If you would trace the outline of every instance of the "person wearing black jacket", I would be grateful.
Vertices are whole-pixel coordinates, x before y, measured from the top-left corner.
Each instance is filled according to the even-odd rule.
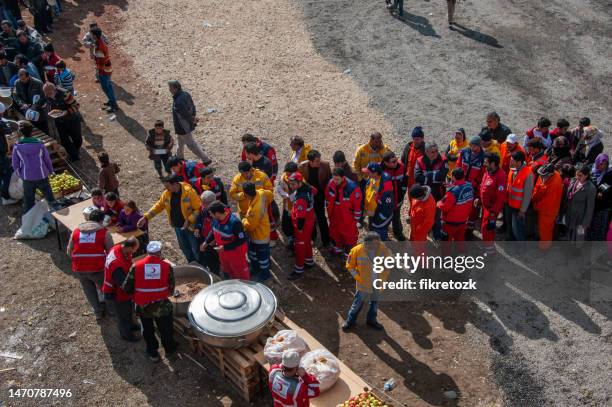
[[[388,151],[383,154],[382,162],[383,170],[391,179],[393,186],[395,207],[393,212],[392,227],[395,238],[399,241],[405,241],[406,239],[403,233],[403,228],[401,220],[401,209],[407,188],[407,179],[404,165],[399,161],[395,153],[391,151]]]
[[[10,87],[10,81],[18,72],[18,67],[14,63],[9,61],[5,52],[0,52],[0,86]]]
[[[48,133],[48,128],[46,115],[42,108],[45,102],[42,88],[43,84],[40,80],[31,77],[27,70],[21,68],[18,72],[19,79],[15,83],[13,94],[13,99],[15,104],[24,116],[29,109],[32,109],[39,112],[41,117],[36,121],[32,121],[33,125],[45,133]]]
[[[500,117],[497,112],[494,111],[487,114],[486,121],[486,127],[483,127],[481,131],[485,131],[488,130],[494,140],[498,141],[499,145],[506,141],[507,136],[512,133],[511,129],[505,125],[500,122]]]

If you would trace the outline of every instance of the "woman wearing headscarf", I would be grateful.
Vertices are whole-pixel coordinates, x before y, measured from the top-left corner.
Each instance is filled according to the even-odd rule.
[[[573,241],[577,241],[579,235],[587,234],[592,221],[596,192],[596,188],[590,178],[590,166],[583,163],[576,164],[576,177],[571,181],[567,191],[566,221],[568,229],[568,240]]]
[[[603,134],[601,130],[594,126],[589,126],[584,128],[583,134],[577,145],[573,159],[574,163],[584,162],[590,165],[594,164],[596,157],[603,152],[604,148],[603,144],[601,140]]]
[[[609,165],[609,156],[601,152],[596,158],[591,173],[591,179],[597,190],[595,199],[594,212],[590,227],[587,234],[586,239],[592,241],[605,241],[608,230],[608,226],[610,222],[610,213],[612,206],[612,170]]]
[[[572,159],[570,147],[568,139],[564,136],[559,136],[554,139],[549,155],[549,163],[553,164],[556,171],[560,171],[564,164],[572,164]]]

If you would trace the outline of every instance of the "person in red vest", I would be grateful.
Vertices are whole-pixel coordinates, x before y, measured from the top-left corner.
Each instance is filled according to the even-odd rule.
[[[361,207],[362,197],[362,193],[357,183],[347,178],[343,168],[337,167],[332,170],[332,177],[327,186],[325,192],[327,213],[330,224],[330,233],[333,244],[332,250],[335,255],[343,254],[345,260],[352,247],[356,245],[358,237],[358,222],[360,221],[362,212]]]
[[[207,167],[206,165],[196,161],[192,160],[186,160],[180,157],[175,155],[168,159],[167,164],[171,169],[172,173],[180,177],[180,181],[187,183],[193,186],[196,180],[200,178],[201,171]]]
[[[232,213],[231,209],[219,201],[215,201],[207,207],[213,219],[212,229],[205,241],[200,247],[200,251],[206,251],[208,246],[214,241],[219,258],[222,271],[231,279],[239,279],[250,280],[250,275],[249,266],[247,260],[247,254],[248,250],[247,241],[247,237],[242,223],[238,216]]]
[[[410,241],[414,250],[415,256],[425,252],[428,235],[434,225],[436,218],[437,207],[429,186],[423,186],[416,184],[409,190],[409,196],[411,201],[410,206],[410,217],[411,221],[410,234]]]
[[[319,383],[315,376],[307,373],[303,368],[299,367],[300,360],[300,356],[298,352],[290,349],[283,352],[280,364],[271,365],[269,376],[269,386],[275,407],[309,407],[311,398],[319,397],[320,392]]]
[[[473,207],[474,196],[472,183],[466,182],[464,172],[461,167],[457,167],[452,173],[452,183],[448,188],[444,198],[437,203],[438,208],[440,208],[442,214],[443,228],[447,241],[443,248],[443,252],[448,253],[452,242],[455,242],[455,248],[457,253],[463,252],[467,222]]]
[[[113,242],[110,234],[102,225],[104,214],[101,210],[94,209],[89,215],[85,222],[81,223],[72,233],[67,248],[67,254],[72,258],[72,270],[79,280],[83,289],[85,296],[92,307],[97,321],[104,317],[104,303],[99,300],[99,290],[102,286],[104,277],[104,269],[106,258],[106,253],[113,247]]]
[[[121,287],[132,265],[132,257],[139,247],[139,241],[136,237],[131,237],[120,244],[114,246],[109,252],[107,256],[104,271],[104,282],[102,289],[105,300],[113,304],[114,309],[117,319],[119,332],[122,339],[131,342],[137,342],[140,338],[133,334],[133,328],[140,329],[140,327],[133,324],[132,317],[133,305],[132,296],[124,291]]]
[[[407,180],[405,167],[399,160],[395,153],[391,151],[388,151],[383,154],[382,164],[383,170],[391,179],[393,186],[395,208],[394,208],[392,220],[392,230],[397,241],[405,241],[406,239],[403,232],[403,227],[401,219],[401,209],[407,189]]]
[[[198,237],[198,248],[203,244],[212,231],[213,218],[208,208],[215,200],[215,193],[211,191],[205,191],[200,195],[201,203],[201,208],[194,226],[194,234],[197,239]],[[204,251],[198,251],[198,262],[202,265],[207,266],[212,273],[219,275],[220,269],[220,265],[219,256],[216,250],[211,246],[207,246]]]
[[[417,126],[412,131],[411,136],[413,140],[404,147],[400,160],[403,164],[405,166],[407,179],[407,188],[409,189],[415,182],[414,171],[417,159],[424,155],[425,149],[423,128],[421,126]]]
[[[500,158],[497,154],[491,153],[485,153],[484,164],[486,171],[481,182],[479,198],[475,202],[475,206],[482,206],[482,218],[481,229],[482,239],[484,243],[485,253],[492,255],[496,253],[494,242],[495,238],[496,223],[498,215],[503,211],[506,199],[506,193],[507,177],[504,171],[500,167]]]
[[[157,327],[166,356],[175,352],[179,345],[173,338],[173,305],[167,298],[174,292],[175,280],[172,265],[161,257],[162,243],[158,241],[151,241],[146,247],[147,255],[134,263],[127,276],[122,288],[127,294],[133,294],[133,300],[136,305],[136,310],[141,320],[143,335],[146,345],[146,352],[152,362],[159,362],[160,358],[158,350],[159,344],[155,334],[155,327]]]
[[[298,171],[289,176],[289,186],[293,194],[292,199],[291,217],[293,223],[295,240],[294,245],[294,250],[295,262],[294,269],[287,278],[291,280],[297,279],[303,275],[305,267],[310,267],[314,266],[311,237],[315,222],[314,203],[314,197],[317,192],[315,188],[304,182],[302,174]]]

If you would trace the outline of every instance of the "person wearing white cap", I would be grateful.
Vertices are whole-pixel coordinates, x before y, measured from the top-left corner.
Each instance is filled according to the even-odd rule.
[[[512,153],[516,151],[522,151],[526,154],[524,148],[520,145],[518,136],[515,134],[511,134],[506,137],[506,140],[501,144],[500,149],[500,166],[507,175],[510,169],[510,161]]]
[[[166,355],[173,353],[178,346],[173,337],[173,308],[168,298],[174,291],[175,283],[172,265],[161,257],[162,243],[158,241],[150,241],[146,248],[147,256],[135,262],[128,274],[122,287],[125,292],[133,295],[133,300],[136,305],[136,310],[141,320],[143,331],[143,338],[146,344],[146,352],[151,361],[158,362],[160,358],[158,350],[159,344],[155,335],[155,326],[157,326]]]
[[[0,102],[0,198],[2,205],[9,205],[18,202],[17,200],[11,198],[9,192],[9,188],[12,172],[11,162],[8,157],[8,147],[7,136],[11,134],[12,130],[7,121],[3,119],[4,112],[6,111],[6,106]]]
[[[271,366],[269,377],[269,386],[274,402],[274,407],[308,407],[310,399],[319,396],[320,392],[319,383],[315,376],[308,373],[301,367],[299,366],[301,357],[297,351],[289,349],[283,352],[281,364],[275,364]]]

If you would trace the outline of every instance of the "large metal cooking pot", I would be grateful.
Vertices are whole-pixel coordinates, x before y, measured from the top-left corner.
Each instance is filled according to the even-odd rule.
[[[186,265],[174,266],[173,268],[175,280],[175,286],[191,282],[197,282],[205,284],[206,286],[210,286],[213,284],[214,280],[213,274],[208,271],[208,269],[196,264],[190,264]],[[181,316],[186,316],[189,308],[190,301],[180,301],[173,297],[172,296],[171,301],[174,307],[174,315]]]
[[[226,280],[207,287],[194,297],[189,306],[188,318],[200,338],[211,346],[234,349],[246,346],[255,341],[274,316],[277,306],[277,301],[273,292],[265,285],[251,281],[241,280]]]

